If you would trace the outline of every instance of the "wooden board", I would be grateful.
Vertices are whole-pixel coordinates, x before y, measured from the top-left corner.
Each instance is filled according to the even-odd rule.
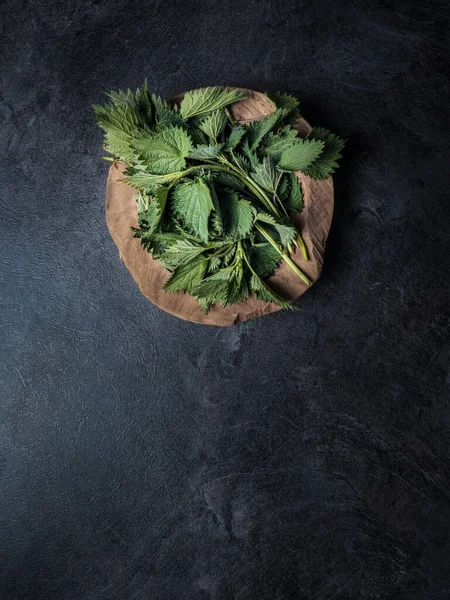
[[[218,305],[212,306],[208,314],[201,311],[195,299],[188,294],[178,293],[174,294],[166,293],[161,289],[170,274],[168,270],[159,263],[142,247],[139,239],[132,237],[131,226],[137,227],[137,205],[133,197],[137,190],[118,180],[123,176],[123,167],[119,165],[112,165],[109,172],[106,193],[106,220],[111,235],[119,250],[121,258],[146,297],[158,307],[178,317],[197,323],[220,326],[227,326],[271,313],[281,309],[276,304],[263,302],[252,296],[244,302],[225,307]],[[331,223],[333,211],[333,182],[331,176],[325,180],[314,180],[297,171],[302,186],[304,197],[304,210],[296,218],[296,226],[301,232],[307,247],[310,260],[306,263],[298,249],[291,258],[313,282],[317,281],[322,269],[324,248]],[[262,118],[273,112],[273,107],[264,94],[240,88],[246,93],[246,98],[231,107],[234,119],[244,124]],[[291,270],[283,261],[275,274],[267,280],[271,287],[288,300],[293,301],[309,289]],[[302,117],[295,126],[300,132],[307,133],[312,129]],[[179,103],[184,95],[180,94],[170,100]]]

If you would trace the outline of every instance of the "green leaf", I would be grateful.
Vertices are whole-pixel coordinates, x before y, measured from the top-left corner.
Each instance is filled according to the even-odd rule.
[[[285,121],[289,116],[289,122],[294,122],[300,117],[299,106],[299,100],[292,96],[286,93],[274,92],[267,94],[269,98],[273,103],[276,108],[282,108],[286,110]]]
[[[172,269],[188,263],[205,251],[204,247],[192,242],[188,240],[177,240],[176,242],[166,248],[163,257],[165,266]]]
[[[279,223],[275,220],[273,216],[263,212],[259,212],[256,217],[257,220],[268,224],[275,230],[278,235],[280,242],[283,247],[287,247],[293,242],[296,237],[296,231],[294,227],[287,225]]]
[[[131,109],[131,114],[133,114],[133,120],[138,127],[143,127],[150,126],[152,123],[153,111],[151,99],[149,94],[147,81],[145,78],[143,85],[136,89],[134,93],[129,89],[125,91],[124,90],[112,91],[107,95],[115,106],[120,108]]]
[[[213,233],[217,236],[223,236],[223,222],[221,208],[220,204],[214,185],[212,178],[209,176],[207,181],[209,188],[214,208],[211,214],[211,226]]]
[[[249,290],[246,282],[242,275],[242,261],[238,265],[222,269],[204,279],[195,287],[194,292],[195,296],[202,297],[207,303],[219,303],[223,306],[243,301],[249,296]]]
[[[275,126],[288,112],[286,109],[280,108],[273,112],[273,113],[261,120],[250,123],[247,127],[246,137],[248,141],[251,150],[255,150],[258,145],[265,135],[269,133]]]
[[[220,153],[224,144],[207,145],[203,144],[197,146],[192,149],[188,158],[196,160],[211,159],[217,157]]]
[[[174,271],[163,287],[164,291],[173,293],[179,291],[186,292],[193,292],[195,287],[203,278],[206,272],[208,260],[200,256],[189,263],[178,267]]]
[[[243,190],[245,186],[242,181],[233,175],[228,173],[214,172],[214,180],[216,188],[225,189],[239,191]]]
[[[188,132],[191,138],[194,145],[197,146],[204,146],[202,145],[208,146],[210,143],[210,141],[204,132],[199,129],[197,125],[195,126],[191,125],[188,129]]]
[[[171,107],[168,101],[163,99],[162,100],[160,96],[156,96],[153,92],[153,94],[151,94],[151,100],[154,110],[155,114],[161,111],[166,109],[171,108]],[[178,113],[178,108],[179,107],[175,106],[173,107]]]
[[[167,174],[182,170],[186,164],[185,160],[192,150],[192,143],[190,137],[184,129],[171,125],[166,125],[158,127],[157,131],[144,133],[138,138],[133,139],[132,143],[132,147],[145,164],[149,172],[156,174]]]
[[[124,181],[129,185],[144,192],[152,192],[159,188],[159,187],[172,181],[179,176],[181,176],[181,173],[172,173],[165,175],[157,175],[128,167],[124,173]]]
[[[253,179],[263,188],[273,194],[276,185],[278,174],[270,158],[265,157],[262,163],[258,164],[258,165],[254,172],[250,174]]]
[[[226,301],[225,305],[229,305],[245,301],[249,297],[250,291],[247,283],[244,277],[240,278],[236,277],[230,281],[228,286],[227,293]]]
[[[190,91],[185,94],[183,99],[180,104],[180,111],[183,118],[186,119],[196,116],[204,116],[213,111],[224,107],[240,100],[244,97],[244,93],[220,86],[206,88],[202,90]]]
[[[134,109],[128,106],[117,106],[109,104],[104,106],[93,105],[97,124],[105,131],[105,143],[107,151],[123,160],[127,162],[133,159],[134,155],[130,147],[130,142],[132,137],[138,128],[142,126],[138,117]]]
[[[209,260],[209,265],[208,272],[212,273],[216,272],[219,268],[221,263],[221,258],[218,256],[214,256]]]
[[[315,161],[322,151],[324,147],[324,142],[316,140],[299,140],[297,142],[282,152],[277,166],[279,170],[288,171],[304,171],[311,163]]]
[[[243,143],[242,144],[242,151],[248,160],[250,167],[247,171],[253,170],[253,171],[258,167],[259,163],[259,161],[255,151],[250,148],[248,139],[244,139]]]
[[[177,185],[172,194],[172,206],[176,214],[186,227],[205,242],[208,241],[208,222],[209,216],[214,207],[208,185],[198,176],[194,179]]]
[[[228,267],[220,270],[197,283],[193,292],[197,296],[203,298],[210,303],[220,302],[222,305],[226,303],[228,291],[228,286],[233,277],[233,271],[232,267]]]
[[[230,263],[233,259],[236,253],[236,244],[234,244],[230,250],[223,256],[222,261],[223,265],[226,266],[230,264]]]
[[[264,242],[262,243],[254,244],[251,249],[250,258],[252,267],[259,277],[263,279],[273,274],[278,267],[282,259],[280,254],[268,243]]]
[[[203,298],[196,298],[200,309],[206,314],[208,313],[211,305],[211,303],[207,301]]]
[[[184,129],[188,128],[186,121],[180,116],[179,112],[173,109],[174,108],[163,108],[156,113],[156,121],[159,126],[164,125],[172,125],[180,127]]]
[[[142,201],[138,207],[138,225],[147,228],[151,234],[156,230],[162,218],[165,208],[168,193],[168,189],[164,187],[158,187],[152,194],[148,206],[144,207]],[[139,211],[139,208],[145,208],[145,210]]]
[[[240,142],[246,131],[244,127],[240,125],[237,125],[232,128],[228,137],[226,141],[225,150],[229,151],[235,148]]]
[[[236,165],[240,167],[245,173],[249,173],[252,167],[251,166],[250,160],[246,157],[238,153],[234,153],[233,155],[233,159]]]
[[[264,141],[263,154],[271,157],[276,164],[278,162],[282,152],[292,146],[298,139],[298,132],[289,125],[287,125],[279,130],[277,134],[270,132],[266,137]]]
[[[304,204],[303,201],[303,196],[300,181],[294,173],[290,173],[290,192],[288,200],[288,206],[292,209],[299,213],[302,212]]]
[[[327,129],[320,127],[312,130],[308,136],[307,140],[317,140],[322,141],[325,145],[323,150],[313,163],[310,164],[303,172],[307,175],[315,179],[325,179],[335,172],[338,166],[337,160],[342,157],[341,152],[345,145],[345,141]]]
[[[105,132],[105,142],[107,151],[126,162],[130,162],[134,156],[130,146],[131,137],[139,131],[148,131],[152,123],[152,107],[146,81],[134,94],[131,90],[114,92],[107,94],[113,103],[102,105],[92,105],[97,123]]]
[[[239,240],[245,238],[251,230],[253,225],[255,214],[254,208],[250,202],[244,199],[240,199],[237,193],[229,191],[222,191],[219,196],[225,235],[234,240]]]
[[[290,190],[290,184],[289,186],[290,178],[291,173],[283,173],[281,178],[279,181],[278,186],[276,191],[278,196],[282,201],[286,200]]]
[[[204,119],[203,119],[199,125],[199,128],[209,137],[215,142],[217,142],[217,139],[224,129],[228,121],[228,117],[224,109],[219,109],[221,110],[216,110],[211,113]]]
[[[263,301],[268,302],[272,302],[286,309],[294,310],[294,308],[289,302],[282,298],[273,290],[258,277],[252,274],[250,281],[250,288],[255,294],[257,298]]]

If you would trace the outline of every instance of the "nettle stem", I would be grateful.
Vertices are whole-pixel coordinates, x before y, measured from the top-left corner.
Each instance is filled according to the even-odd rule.
[[[306,246],[304,241],[300,233],[298,232],[297,231],[296,240],[296,245],[300,247],[303,257],[305,261],[309,261],[309,258]]]
[[[282,258],[288,265],[297,275],[301,279],[305,282],[308,286],[311,285],[311,281],[297,266],[291,259],[280,247],[277,243],[272,237],[259,223],[255,223],[255,227],[268,242],[275,248]]]

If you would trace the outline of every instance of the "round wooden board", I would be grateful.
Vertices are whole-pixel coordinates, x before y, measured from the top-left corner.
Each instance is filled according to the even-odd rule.
[[[168,270],[155,260],[141,245],[140,240],[132,236],[131,227],[137,227],[137,206],[133,196],[137,191],[119,180],[123,175],[124,166],[120,165],[111,165],[108,177],[106,193],[106,221],[111,235],[119,250],[121,258],[144,294],[155,305],[169,313],[183,319],[202,324],[221,326],[227,326],[271,313],[281,309],[278,305],[261,301],[252,296],[244,302],[224,307],[213,305],[207,315],[201,311],[195,299],[188,294],[178,293],[174,294],[163,292],[162,287],[170,274]],[[308,250],[309,261],[305,262],[298,249],[290,258],[307,274],[313,283],[318,280],[322,267],[324,249],[332,219],[334,198],[332,176],[325,180],[316,180],[297,172],[302,185],[304,200],[304,208],[301,214],[296,216],[295,223],[302,235]],[[245,99],[231,106],[234,119],[244,124],[267,116],[275,109],[263,93],[240,88],[246,95]],[[294,301],[309,288],[291,270],[283,261],[275,274],[267,280],[271,287],[289,301]],[[302,118],[295,125],[296,129],[307,134],[312,127]],[[171,103],[178,103],[183,97],[183,93],[171,99]]]

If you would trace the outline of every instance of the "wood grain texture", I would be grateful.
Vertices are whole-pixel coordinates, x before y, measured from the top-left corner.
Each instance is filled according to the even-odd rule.
[[[106,193],[106,220],[110,233],[120,252],[120,256],[145,296],[158,307],[180,318],[197,323],[220,326],[227,326],[271,313],[281,309],[278,305],[261,301],[252,296],[244,302],[225,307],[216,304],[212,306],[208,314],[201,311],[195,299],[188,294],[179,293],[173,294],[163,291],[162,287],[170,275],[169,271],[158,262],[143,248],[139,239],[133,238],[130,228],[137,225],[137,215],[136,202],[133,197],[137,190],[118,180],[123,176],[123,167],[112,165],[109,172]],[[313,283],[319,278],[322,269],[324,248],[331,223],[333,211],[333,182],[331,177],[325,180],[314,180],[298,171],[296,174],[301,182],[304,196],[304,210],[295,220],[296,227],[301,232],[308,250],[310,260],[306,263],[298,249],[292,256],[293,261],[307,274]],[[259,92],[240,88],[246,95],[245,99],[231,106],[233,117],[243,124],[266,117],[273,111],[273,107],[265,95]],[[289,301],[294,301],[310,288],[298,278],[283,261],[275,274],[267,280],[270,286]],[[303,133],[308,133],[312,127],[301,117],[294,127]],[[171,103],[178,103],[184,95],[180,94],[171,99]]]

